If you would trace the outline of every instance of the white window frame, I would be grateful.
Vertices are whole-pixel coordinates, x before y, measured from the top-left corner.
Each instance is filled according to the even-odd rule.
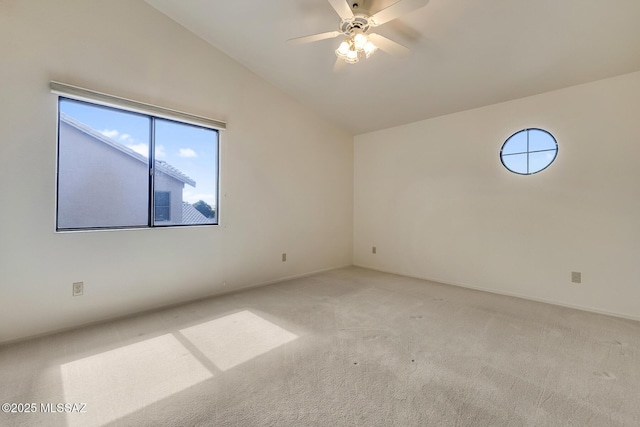
[[[128,229],[151,229],[173,227],[216,226],[221,225],[220,209],[221,151],[222,130],[226,130],[226,122],[154,105],[116,96],[55,81],[50,81],[51,92],[57,96],[57,104],[59,109],[60,98],[64,98],[112,108],[127,112],[138,113],[156,118],[165,119],[177,122],[201,127],[217,131],[218,138],[217,143],[217,190],[216,220],[216,224],[188,224],[154,225],[153,213],[147,226],[101,227],[68,228],[57,229],[58,215],[57,209],[58,179],[56,178],[56,193],[54,223],[56,232],[65,232],[104,231]],[[56,151],[59,145],[59,129],[56,129]],[[60,113],[58,108],[56,119],[59,127]],[[153,204],[153,194],[150,194],[150,203]],[[58,172],[59,165],[56,161],[56,176]],[[56,152],[56,159],[58,159],[58,153]]]

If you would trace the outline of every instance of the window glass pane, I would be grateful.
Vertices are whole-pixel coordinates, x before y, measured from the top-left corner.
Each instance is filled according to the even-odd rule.
[[[150,119],[146,116],[72,100],[60,98],[59,117],[57,227],[61,229],[110,227],[131,227],[148,225],[149,201],[149,169],[148,164],[150,133]]]
[[[502,161],[507,168],[513,172],[521,174],[527,174],[527,154],[516,154],[514,155],[507,155],[502,157]]]
[[[163,211],[162,220],[158,215],[158,204],[156,199],[154,219],[154,225],[172,225],[217,224],[218,131],[163,119],[155,119],[155,147],[154,192],[168,194],[169,212]]]
[[[529,153],[529,173],[532,174],[540,171],[548,166],[552,163],[556,156],[557,152],[556,150],[548,150],[550,151],[545,151],[533,153]]]
[[[505,167],[513,172],[521,174],[533,174],[540,171],[550,165],[555,159],[557,155],[558,146],[554,137],[547,131],[540,129],[524,129],[509,137],[502,147],[500,155],[502,161]]]
[[[154,195],[154,217],[155,221],[171,221],[171,193],[166,191],[156,191]]]
[[[529,151],[555,150],[557,146],[555,139],[547,132],[542,130],[536,129],[529,129]]]
[[[504,144],[502,148],[502,154],[525,153],[527,152],[527,135],[526,131],[520,131],[509,138]]]

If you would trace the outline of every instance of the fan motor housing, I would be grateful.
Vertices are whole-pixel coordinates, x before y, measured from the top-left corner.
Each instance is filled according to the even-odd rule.
[[[343,19],[340,24],[339,30],[346,35],[349,35],[358,32],[366,33],[372,26],[370,22],[368,17],[364,15],[357,15],[352,18],[348,19]]]

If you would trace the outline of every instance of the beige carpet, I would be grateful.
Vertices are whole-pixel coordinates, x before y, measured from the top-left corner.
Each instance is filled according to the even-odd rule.
[[[33,340],[0,347],[0,402],[35,403],[35,413],[0,414],[1,426],[160,426],[640,426],[640,323],[351,267]],[[57,403],[82,404],[58,408]]]

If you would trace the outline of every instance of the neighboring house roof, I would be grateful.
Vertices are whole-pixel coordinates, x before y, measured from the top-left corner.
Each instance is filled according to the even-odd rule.
[[[182,224],[211,224],[212,220],[211,218],[208,218],[187,202],[182,201]]]
[[[135,151],[119,142],[107,137],[89,126],[69,116],[64,113],[60,112],[60,120],[101,142],[102,142],[148,165],[148,158]],[[163,161],[157,160],[155,162],[155,170],[165,174],[193,187],[196,187],[196,182],[191,178],[173,166]]]

